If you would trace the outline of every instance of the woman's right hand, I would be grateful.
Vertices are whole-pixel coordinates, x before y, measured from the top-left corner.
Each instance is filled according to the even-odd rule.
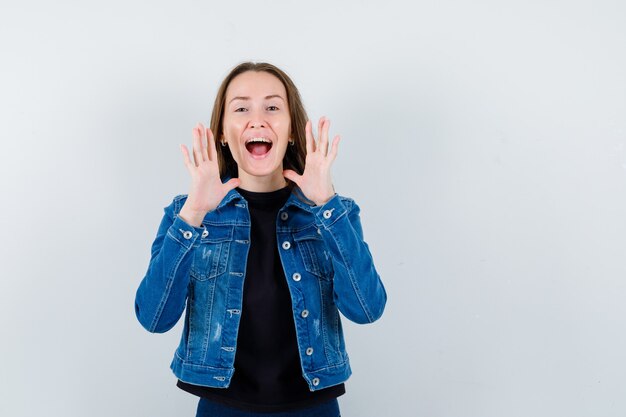
[[[207,212],[214,210],[219,204],[229,191],[239,186],[240,182],[239,178],[234,178],[225,183],[221,183],[217,154],[214,137],[211,130],[198,123],[193,129],[193,163],[186,145],[180,145],[184,159],[184,163],[192,178],[192,184],[186,201],[180,211],[180,217],[192,226],[199,227]]]

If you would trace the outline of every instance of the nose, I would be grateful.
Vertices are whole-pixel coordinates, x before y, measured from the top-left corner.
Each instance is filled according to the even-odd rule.
[[[264,128],[266,127],[266,123],[263,119],[262,114],[259,110],[254,110],[250,112],[250,118],[249,127],[253,129],[256,128]]]

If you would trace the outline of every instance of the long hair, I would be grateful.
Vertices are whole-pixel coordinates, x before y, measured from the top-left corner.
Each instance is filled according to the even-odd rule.
[[[290,136],[294,141],[294,145],[288,145],[283,161],[283,169],[291,169],[299,174],[303,173],[306,155],[306,139],[305,126],[308,118],[301,99],[299,91],[289,76],[282,70],[271,64],[263,62],[256,63],[252,62],[244,62],[233,68],[221,83],[216,96],[211,117],[210,127],[216,139],[216,146],[221,179],[228,177],[233,178],[238,177],[238,167],[228,147],[220,146],[219,139],[223,134],[223,123],[227,88],[232,80],[238,75],[248,71],[266,72],[277,77],[285,87],[290,117]]]

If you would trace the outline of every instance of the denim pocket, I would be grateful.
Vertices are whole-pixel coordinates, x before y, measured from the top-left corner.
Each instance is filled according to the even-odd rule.
[[[214,278],[224,273],[227,268],[230,245],[233,237],[234,226],[219,226],[205,225],[208,235],[199,239],[199,242],[194,249],[194,256],[191,268],[191,276],[196,279],[201,281]]]
[[[306,270],[320,278],[327,280],[331,279],[333,274],[332,261],[330,253],[324,241],[318,232],[316,227],[312,227],[294,234],[294,239],[299,249],[300,254]]]

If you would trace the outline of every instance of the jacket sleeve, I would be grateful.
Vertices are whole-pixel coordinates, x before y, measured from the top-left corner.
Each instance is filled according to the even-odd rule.
[[[194,243],[203,230],[189,225],[176,214],[179,210],[175,210],[181,203],[181,196],[176,196],[170,205],[164,208],[164,215],[151,248],[151,257],[147,271],[137,290],[135,300],[135,313],[142,326],[150,332],[161,333],[166,332],[174,326],[181,316],[185,306],[187,295],[187,290],[190,278],[189,273],[192,261],[191,250]]]
[[[381,317],[387,300],[387,294],[373,263],[373,259],[367,244],[363,239],[363,234],[359,215],[360,209],[354,200],[336,195],[331,200],[319,207],[315,213],[323,238],[331,253],[334,271],[334,297],[336,305],[345,317],[354,322],[362,324],[372,322]]]

